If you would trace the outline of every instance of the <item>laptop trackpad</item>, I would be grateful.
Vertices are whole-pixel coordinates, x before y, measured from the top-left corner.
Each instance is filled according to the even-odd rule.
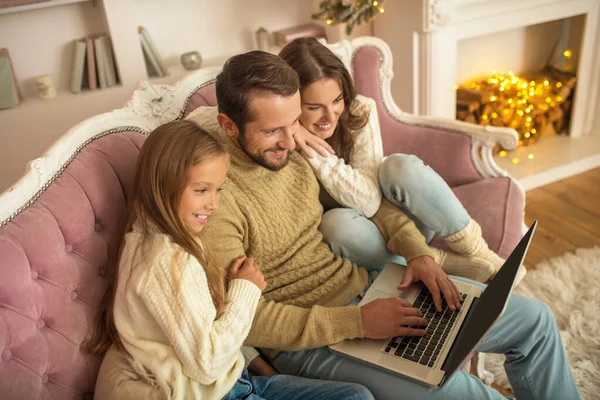
[[[400,292],[392,293],[374,289],[369,291],[361,303],[361,304],[366,304],[380,298],[400,297],[403,298],[408,299],[416,296],[418,289],[410,287],[409,289]]]

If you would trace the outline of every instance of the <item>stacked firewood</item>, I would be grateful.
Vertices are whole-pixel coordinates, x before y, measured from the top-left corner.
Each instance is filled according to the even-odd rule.
[[[551,67],[546,67],[540,71],[522,76],[517,76],[512,73],[497,73],[485,79],[457,86],[457,119],[475,124],[514,128],[519,134],[519,145],[525,145],[530,144],[541,137],[564,132],[568,126],[576,78],[574,74],[561,71]]]

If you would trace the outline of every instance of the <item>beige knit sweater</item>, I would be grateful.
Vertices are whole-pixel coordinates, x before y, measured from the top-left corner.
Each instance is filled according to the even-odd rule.
[[[359,307],[344,306],[365,288],[367,281],[367,272],[350,261],[335,255],[323,241],[318,229],[323,210],[319,200],[319,184],[309,164],[296,152],[291,152],[289,165],[278,171],[271,171],[256,164],[228,139],[217,123],[217,110],[213,107],[201,107],[188,116],[210,133],[224,137],[231,155],[231,164],[225,189],[222,193],[219,206],[202,232],[202,238],[211,256],[211,260],[227,270],[235,258],[243,254],[255,258],[265,276],[268,285],[259,304],[251,330],[246,342],[250,346],[289,351],[321,347],[347,339],[363,337]],[[407,217],[394,211],[395,207],[385,201],[373,218],[389,241],[388,247],[410,259],[429,253],[429,249],[416,227]]]
[[[202,267],[195,258],[185,254],[176,260],[184,265],[182,274],[175,279],[171,267],[174,257],[182,251],[167,236],[159,233],[152,235],[150,245],[140,248],[141,234],[134,224],[134,231],[127,234],[119,265],[118,287],[115,299],[114,312],[115,323],[123,345],[131,357],[129,361],[136,374],[153,384],[158,384],[171,399],[221,399],[232,388],[244,369],[244,358],[240,349],[249,331],[254,313],[261,294],[260,289],[248,280],[236,279],[229,283],[224,313],[216,320],[216,312],[209,290],[206,276]]]

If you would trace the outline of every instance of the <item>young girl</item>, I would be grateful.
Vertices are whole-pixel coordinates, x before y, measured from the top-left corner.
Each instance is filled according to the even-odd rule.
[[[226,280],[223,272],[213,267],[197,235],[210,220],[218,205],[219,194],[225,183],[229,161],[223,144],[202,130],[193,121],[176,121],[158,127],[147,139],[140,153],[134,178],[124,239],[120,249],[113,287],[109,292],[91,343],[93,352],[105,352],[113,343],[127,361],[124,370],[135,379],[141,379],[170,399],[317,399],[373,399],[369,392],[360,385],[319,381],[283,375],[249,377],[241,347],[250,329],[257,304],[266,284],[260,269],[251,258],[240,257],[232,266]],[[98,379],[104,390],[96,392],[96,398],[126,398],[132,392],[107,372],[115,369],[103,366]],[[269,372],[263,360],[257,357],[251,363]],[[131,398],[140,398],[141,392]]]
[[[364,243],[374,236],[362,235],[358,240],[355,232],[373,232],[372,223],[366,219],[376,214],[383,197],[407,213],[429,242],[437,232],[458,255],[431,248],[435,260],[447,273],[463,276],[483,282],[492,277],[505,261],[489,249],[481,234],[481,228],[469,215],[444,180],[414,155],[395,154],[383,159],[383,149],[375,102],[371,99],[356,94],[350,75],[340,59],[314,38],[299,38],[288,44],[279,54],[299,75],[302,106],[301,127],[295,138],[298,146],[308,158],[325,192],[322,201],[325,207],[332,209],[323,216],[322,231],[327,241],[332,242],[331,236],[344,236],[344,232],[353,232],[353,242]],[[355,262],[368,267],[369,263],[383,265],[398,258],[383,249],[376,254],[367,251],[357,252],[370,255]],[[340,206],[354,210],[335,208]]]

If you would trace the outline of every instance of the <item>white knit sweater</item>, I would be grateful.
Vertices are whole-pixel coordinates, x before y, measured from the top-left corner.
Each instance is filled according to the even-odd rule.
[[[209,290],[205,273],[198,261],[186,254],[178,259],[185,265],[175,282],[171,269],[173,256],[180,253],[180,247],[171,242],[168,236],[158,233],[152,235],[150,244],[145,251],[140,250],[141,234],[134,224],[134,230],[126,235],[124,247],[119,266],[118,286],[114,308],[115,323],[124,346],[133,358],[135,368],[142,377],[158,384],[172,399],[221,399],[233,386],[242,373],[245,362],[240,349],[249,331],[261,293],[260,289],[249,281],[237,279],[230,282],[223,314],[215,320],[216,312]]]
[[[321,184],[334,200],[344,207],[352,208],[368,218],[372,217],[379,209],[382,198],[382,194],[378,177],[378,171],[383,159],[383,147],[375,101],[364,96],[358,95],[354,107],[364,107],[370,112],[368,122],[361,130],[354,133],[354,145],[349,164],[343,159],[331,154],[324,157],[313,151],[314,158],[305,157],[309,162]]]

